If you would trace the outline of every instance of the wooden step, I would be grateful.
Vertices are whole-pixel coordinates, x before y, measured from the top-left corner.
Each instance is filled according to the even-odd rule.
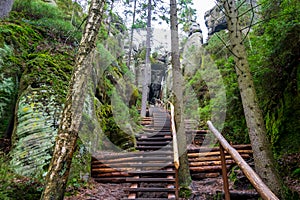
[[[129,171],[128,174],[135,175],[142,175],[140,176],[145,175],[174,175],[175,173],[175,171],[171,170],[173,171],[159,170],[148,170],[146,171]]]
[[[172,141],[172,137],[149,137],[141,138],[143,137],[138,137],[137,140],[140,141]]]
[[[122,200],[175,200],[175,198],[133,198],[135,199],[129,198],[122,198]]]
[[[152,137],[156,137],[167,136],[171,136],[172,134],[170,131],[170,130],[166,131],[161,131],[154,133],[156,132],[149,134],[141,134],[137,136],[138,138],[145,137],[149,137],[147,138]]]
[[[100,177],[102,178],[93,178],[95,181],[103,183],[122,183],[126,182],[126,177],[110,177],[104,178]]]
[[[101,164],[105,164],[122,163],[130,163],[139,162],[156,161],[166,161],[173,160],[172,156],[170,155],[165,156],[167,155],[158,156],[152,155],[153,156],[136,157],[122,158],[118,159],[104,160],[106,159],[95,161],[92,162],[92,166],[95,166]]]
[[[139,146],[135,148],[138,150],[148,151],[146,150],[150,151],[148,150],[157,150],[162,149],[162,148],[167,150],[171,150],[173,148],[170,146],[162,146],[164,147],[158,146]]]
[[[134,192],[175,192],[176,189],[174,188],[157,188],[155,187],[151,188],[140,187],[136,188],[125,188],[125,191]]]
[[[153,155],[167,155],[172,154],[172,152],[163,150],[164,151],[157,150],[159,151],[147,152],[142,152],[144,151],[136,152],[123,153],[109,154],[104,154],[97,156],[93,156],[92,158],[92,162],[102,160],[118,159],[120,158],[137,157]]]
[[[132,168],[149,167],[160,167],[171,166],[173,162],[167,161],[164,160],[159,162],[152,162],[154,161],[147,163],[119,163],[103,164],[93,165],[93,168],[106,168],[108,167],[116,169],[128,168]],[[164,161],[165,161],[166,162],[162,162]]]
[[[130,183],[137,182],[152,183],[174,183],[175,181],[175,179],[173,178],[126,178],[126,182],[132,182]]]
[[[143,141],[144,142],[140,141],[137,141],[137,145],[140,146],[138,145],[143,146],[165,146],[171,143],[169,142],[159,142],[161,141],[158,142],[154,141],[156,142],[150,141],[145,141],[147,142]]]

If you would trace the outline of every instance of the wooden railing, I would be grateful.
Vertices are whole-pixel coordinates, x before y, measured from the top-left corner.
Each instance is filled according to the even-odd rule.
[[[262,198],[266,200],[279,200],[279,198],[270,190],[256,173],[247,163],[240,155],[226,140],[218,130],[213,126],[212,122],[208,121],[207,123],[211,132],[215,135],[218,140],[220,144],[220,148],[222,167],[222,175],[224,183],[224,187],[225,199],[228,200],[230,199],[228,183],[228,180],[226,170],[226,166],[224,154],[224,150],[226,150],[232,157],[238,165],[248,179],[255,188]]]
[[[179,195],[178,193],[179,187],[178,170],[180,165],[179,160],[178,147],[177,138],[175,122],[174,115],[174,105],[170,102],[168,102],[170,106],[171,114],[171,129],[173,140],[173,148],[174,164],[176,172],[176,198],[177,200]]]

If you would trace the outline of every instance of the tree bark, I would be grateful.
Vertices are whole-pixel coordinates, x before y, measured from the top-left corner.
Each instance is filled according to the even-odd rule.
[[[145,117],[146,116],[146,112],[147,100],[149,91],[149,87],[151,80],[151,64],[150,60],[151,46],[151,24],[152,16],[151,18],[152,8],[152,1],[150,0],[148,0],[148,7],[147,26],[146,47],[146,55],[144,73],[144,77],[142,93],[142,100],[141,117]]]
[[[171,33],[171,49],[172,65],[173,87],[174,100],[175,116],[175,121],[177,132],[178,146],[179,160],[180,164],[179,171],[179,182],[181,187],[186,188],[190,186],[191,182],[191,178],[187,153],[187,143],[185,131],[184,126],[184,122],[182,114],[183,112],[183,78],[180,69],[180,61],[179,46],[178,29],[177,8],[177,4],[176,0],[170,0],[170,11]]]
[[[85,92],[87,89],[87,80],[92,68],[90,61],[91,56],[95,47],[95,43],[102,20],[102,16],[104,11],[105,0],[92,0],[90,5],[88,17],[80,44],[77,56],[76,55],[74,70],[71,79],[71,81],[58,131],[58,134],[53,155],[46,178],[45,188],[43,193],[41,199],[46,200],[62,200],[63,198],[68,178],[73,154],[78,136],[78,133],[81,120],[85,97]]]
[[[4,17],[8,16],[9,12],[11,11],[14,0],[1,0],[0,3],[0,18],[4,18]]]
[[[249,65],[245,48],[243,44],[243,35],[239,24],[240,22],[237,9],[234,0],[221,0],[222,4],[224,5],[225,13],[227,20],[229,35],[231,43],[231,50],[234,55],[235,65],[235,69],[237,74],[240,93],[247,125],[252,146],[256,170],[262,179],[276,195],[280,196],[281,188],[281,184],[279,176],[276,170],[275,163],[269,142],[267,137],[266,130],[261,109],[259,107],[258,101]]]

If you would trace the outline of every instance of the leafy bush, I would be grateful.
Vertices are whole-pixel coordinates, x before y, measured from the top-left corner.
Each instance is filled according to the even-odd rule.
[[[300,100],[299,90],[300,92],[299,59],[300,53],[298,44],[300,40],[300,17],[299,13],[300,5],[297,0],[290,0],[274,1],[262,0],[261,15],[264,20],[264,22],[257,26],[250,36],[252,47],[249,51],[249,60],[251,67],[261,106],[264,112],[267,131],[269,137],[276,155],[279,156],[286,153],[290,153],[299,151],[300,122],[299,118],[300,114]]]

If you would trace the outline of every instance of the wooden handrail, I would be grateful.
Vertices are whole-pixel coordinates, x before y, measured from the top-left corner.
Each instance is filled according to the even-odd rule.
[[[171,114],[171,125],[173,140],[173,146],[174,162],[175,168],[178,169],[180,165],[179,162],[178,146],[177,141],[177,137],[175,124],[174,113],[174,106],[171,102],[167,102],[170,104]]]
[[[256,173],[247,163],[240,155],[226,140],[222,135],[213,125],[211,121],[206,122],[208,123],[209,128],[216,137],[222,146],[232,157],[238,165],[248,179],[255,188],[262,198],[266,200],[279,200],[279,199],[268,187],[261,179]]]

